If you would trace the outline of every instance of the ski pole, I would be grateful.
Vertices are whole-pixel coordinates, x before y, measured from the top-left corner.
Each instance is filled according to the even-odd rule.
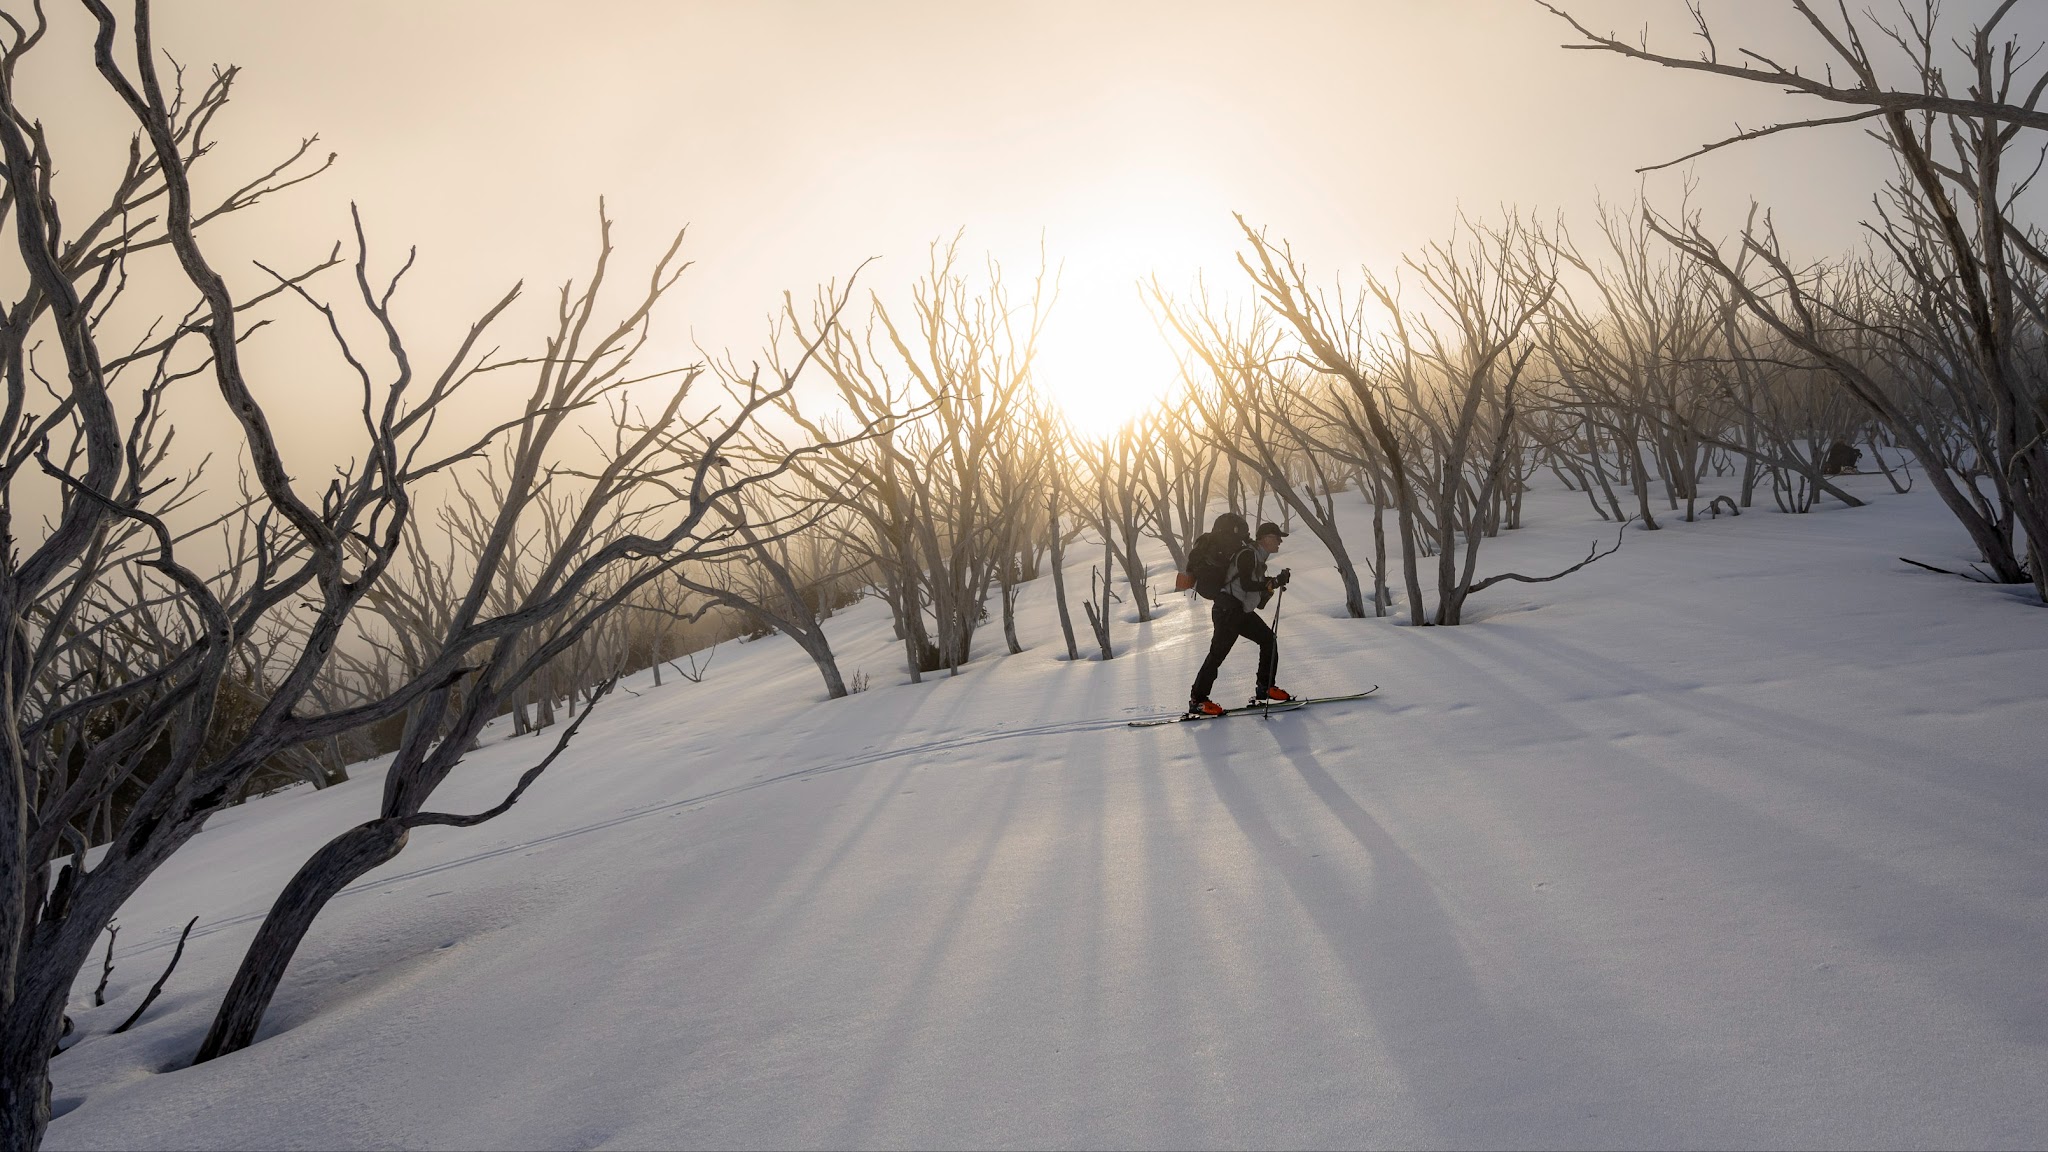
[[[1281,616],[1281,610],[1284,606],[1285,587],[1283,585],[1279,590],[1275,602],[1275,611],[1271,626],[1274,637],[1275,646],[1277,651],[1278,627]],[[1272,715],[1269,711],[1263,718],[1269,721],[1272,719]]]

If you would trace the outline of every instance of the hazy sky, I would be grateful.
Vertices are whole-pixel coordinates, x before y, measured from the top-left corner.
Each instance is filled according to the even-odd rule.
[[[1056,386],[1106,393],[1163,376],[1168,367],[1131,284],[1147,272],[1234,288],[1232,210],[1288,239],[1318,272],[1390,267],[1401,252],[1446,232],[1458,207],[1485,214],[1505,204],[1583,219],[1597,195],[1675,205],[1684,173],[1633,174],[1731,129],[1818,110],[1759,88],[1558,49],[1568,29],[1528,0],[1388,0],[1310,4],[297,3],[212,1],[158,6],[158,43],[187,64],[240,63],[245,77],[221,127],[215,186],[315,131],[341,156],[335,170],[216,239],[224,261],[308,259],[347,231],[346,204],[356,200],[390,261],[417,243],[422,255],[402,312],[424,349],[445,347],[469,316],[516,278],[542,290],[589,265],[597,197],[607,196],[625,265],[637,275],[672,229],[688,223],[694,268],[670,320],[678,357],[694,336],[709,347],[757,347],[782,289],[802,295],[874,255],[868,283],[894,299],[923,266],[925,245],[964,226],[969,252],[994,251],[1016,275],[1027,271],[1040,234],[1065,275],[1043,367]],[[1855,222],[1888,169],[1880,148],[1846,127],[1742,146],[1692,166],[1711,220],[1732,227],[1753,194],[1814,254],[1856,244]],[[22,82],[22,103],[73,132],[58,141],[65,178],[88,183],[120,154],[95,157],[84,128],[122,117],[91,72],[84,27],[63,0],[51,2],[65,28]],[[1708,0],[1725,52],[1740,42],[1809,62],[1824,58],[1783,0]],[[1678,0],[1575,0],[1585,20],[1685,49],[1691,25]],[[548,292],[536,291],[517,335],[536,332]],[[295,362],[290,338],[260,353],[273,368]],[[1989,3],[1950,3],[1956,32]]]

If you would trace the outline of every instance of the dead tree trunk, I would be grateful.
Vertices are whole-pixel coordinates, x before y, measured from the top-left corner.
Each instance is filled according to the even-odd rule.
[[[1069,661],[1079,661],[1078,650],[1064,578],[1065,535],[1061,519],[1061,509],[1064,490],[1064,462],[1053,464],[1055,470],[1046,492],[1048,523],[1049,560],[1059,620]]]
[[[235,975],[220,1010],[193,1060],[197,1064],[250,1045],[298,946],[328,902],[350,884],[398,855],[410,834],[402,819],[381,818],[364,823],[326,844],[304,863],[272,906]]]

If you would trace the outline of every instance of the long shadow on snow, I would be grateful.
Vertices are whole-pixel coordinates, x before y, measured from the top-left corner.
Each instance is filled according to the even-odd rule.
[[[1843,811],[1865,811],[1898,831],[1938,827],[1949,844],[1963,843],[1987,857],[2032,856],[2039,872],[2044,853],[2034,836],[2045,815],[2041,783],[2003,765],[1964,761],[1972,773],[1994,774],[1998,783],[1983,792],[1953,780],[1951,758],[1935,779],[1909,770],[1931,750],[1880,735],[1733,701],[1665,681],[1637,666],[1577,647],[1551,636],[1500,630],[1474,640],[1522,650],[1475,660],[1443,646],[1438,655],[1465,664],[1460,676],[1487,687],[1490,710],[1515,709],[1524,726],[1568,726],[1581,738],[1602,743],[1607,753],[1575,762],[1576,771],[1608,773],[1615,795],[1632,798],[1643,813],[1685,814],[1659,823],[1663,852],[1720,864],[1723,878],[1801,906],[1876,953],[1940,961],[1920,971],[1973,1001],[1984,1018],[2024,1045],[2048,1044],[2048,992],[2032,980],[2015,987],[2010,973],[2029,970],[2012,955],[2035,955],[2048,943],[2048,926],[2015,918],[1989,906],[1993,897],[1968,900],[1889,863],[1827,843],[1806,829],[1705,785],[1681,767],[1612,743],[1531,698],[1496,672],[1497,668],[1566,665],[1604,680],[1633,701],[1722,717],[1731,733],[1764,733],[1824,750],[1812,758],[1778,758],[1766,764],[1708,749],[1720,762],[1821,795]],[[1861,888],[1826,899],[1815,882],[1785,883],[1783,877],[1857,876]],[[1968,811],[1949,816],[1910,793],[1921,789],[1964,804]]]
[[[859,1085],[849,1099],[867,1105],[861,1112],[850,1116],[826,1144],[837,1147],[864,1147],[876,1143],[875,1126],[888,1099],[886,1094],[913,1054],[921,1024],[934,997],[941,991],[939,976],[989,870],[1024,784],[1025,773],[1012,773],[969,867],[952,882],[953,895],[934,926],[915,966],[901,980],[904,992],[889,1010],[885,1035],[867,1050],[865,1067]]]
[[[1818,751],[1814,758],[1781,758],[1769,764],[1744,764],[1753,771],[1770,771],[1790,782],[1825,793],[1831,801],[1873,812],[1910,827],[1938,820],[1949,837],[1981,843],[1996,836],[1998,851],[2031,854],[2048,864],[2048,775],[2030,763],[1975,760],[1858,728],[1737,701],[1660,677],[1643,668],[1542,633],[1504,629],[1473,637],[1474,643],[1498,645],[1502,653],[1483,663],[1446,648],[1441,655],[1465,664],[1467,675],[1489,679],[1502,695],[1489,698],[1489,708],[1517,699],[1533,711],[1552,716],[1491,670],[1500,667],[1552,667],[1564,664],[1611,687],[1615,694],[1682,711],[1688,720],[1705,713],[1728,721],[1727,732],[1768,734]],[[1969,812],[1952,817],[1930,808],[1924,797],[1880,795],[1872,789],[1873,782],[1967,803]],[[1820,762],[1831,759],[1855,765],[1856,775],[1849,778]]]
[[[1003,740],[1122,728],[1128,723],[1123,719],[1099,719],[1003,728],[858,755],[838,762],[789,771],[671,801],[639,807],[612,817],[405,871],[362,881],[344,890],[337,899],[391,887],[415,879],[661,814],[718,800],[779,784],[907,757],[968,748]],[[202,923],[190,934],[193,940],[265,917],[270,908]],[[176,933],[114,953],[119,960],[171,947],[176,941]]]
[[[1913,774],[1907,767],[1925,761],[1932,749],[1858,728],[1744,703],[1667,680],[1642,667],[1572,644],[1544,632],[1502,629],[1474,638],[1478,642],[1523,649],[1499,656],[1499,667],[1537,667],[1561,662],[1603,680],[1622,693],[1651,693],[1659,703],[1670,705],[1682,698],[1688,711],[1716,715],[1731,722],[1731,730],[1769,733],[1820,749],[1843,750],[1851,759],[1888,765],[1888,770],[1919,785],[1966,797],[1982,807],[1966,828],[1981,833],[1980,819],[2015,825],[2010,832],[2014,846],[2036,846],[2048,837],[2048,776],[2035,763],[1968,760],[1943,750],[1938,771]],[[1869,805],[1873,801],[1866,791],[1842,789],[1840,779],[1807,772],[1807,783],[1827,783],[1841,798]],[[1924,818],[1924,809],[1917,805],[1892,807],[1895,814]],[[1793,769],[1800,765],[1782,761],[1780,768]]]
[[[879,791],[867,810],[809,874],[800,891],[782,903],[784,909],[766,925],[754,952],[764,956],[830,880],[833,874],[863,839],[917,766],[908,766],[885,788]],[[869,753],[827,768],[807,770],[802,776],[894,759],[971,748],[1000,741],[1031,737],[1069,736],[1121,727],[1123,720],[1083,720],[1060,721],[980,732]],[[1094,676],[1085,683],[1060,685],[1081,699],[1069,701],[1041,700],[1042,710],[1057,713],[1071,711],[1060,704],[1086,704],[1093,693]],[[1149,682],[1149,667],[1141,661],[1133,674],[1142,690]],[[945,704],[949,716],[957,715],[965,704],[965,697]],[[757,784],[790,778],[786,773]],[[660,810],[672,808],[674,804],[664,804]]]
[[[816,863],[805,868],[805,861],[816,853],[794,855],[778,876],[755,887],[751,885],[742,898],[760,897],[755,911],[766,910],[766,916],[745,938],[745,948],[733,962],[734,975],[758,970],[808,914],[814,911],[814,902],[834,878],[840,868],[866,838],[917,768],[907,764],[876,791],[876,795],[830,845],[819,845]],[[778,829],[778,838],[785,843],[813,843],[828,835],[837,804],[819,814],[820,825],[806,834],[794,835]]]
[[[1019,948],[978,941],[977,948],[1009,960],[1000,971],[982,965],[941,982],[949,964],[961,963],[958,946],[1011,826],[1018,801],[1039,766],[1011,769],[975,860],[952,884],[951,897],[898,1002],[890,1008],[884,1036],[864,1052],[866,1067],[860,1086],[847,1097],[869,1105],[835,1131],[832,1142],[847,1144],[937,1136],[918,1126],[929,1117],[882,1116],[892,1084],[943,1045],[958,1059],[976,1060],[1019,1039],[991,1032],[981,1018],[996,1002],[1034,989],[1050,997],[1062,1051],[1087,1051],[1025,1076],[1048,1075],[1063,1086],[1074,1109],[1062,1115],[1079,1129],[1063,1134],[1090,1144],[1105,1138],[1105,1120],[1123,1118],[1130,1104],[1102,1082],[1101,1073],[1112,1068],[1106,1046],[1121,1038],[1101,1005],[1105,937],[1115,929],[1103,899],[1109,882],[1104,847],[1109,815],[1103,772],[1083,757],[1076,758],[1052,841],[1058,859],[1022,858],[1006,863],[1005,870],[1036,869],[1042,873],[1032,899],[1018,902],[1003,927]],[[1092,665],[1086,677],[1062,677],[1056,693],[1038,702],[1044,712],[1071,711],[1093,699],[1105,670]],[[1122,722],[1060,722],[1012,731],[1003,735],[1066,736],[1070,743]],[[1018,968],[1044,939],[1067,940],[1072,951],[1061,957],[1062,971]],[[1152,670],[1148,661],[1135,661],[1126,673],[1142,699],[1150,687]],[[990,737],[974,736],[935,743],[958,748],[986,742]],[[1133,753],[1157,769],[1157,751],[1139,746]],[[988,1107],[1005,1101],[1005,1088],[990,1087]],[[952,1005],[935,1017],[931,1003],[942,995]],[[1120,758],[1113,764],[1120,779],[1133,764]],[[972,1143],[979,1136],[954,1130],[951,1137]],[[1078,1011],[1068,1007],[1070,995],[1079,1001]]]
[[[1000,966],[978,966],[974,989],[955,988],[948,999],[975,1005],[943,1019],[956,1060],[995,1059],[992,1077],[972,1076],[985,1129],[899,1129],[885,1135],[896,1142],[950,1142],[969,1146],[1012,1139],[1022,1130],[1048,1146],[1189,1146],[1185,1125],[1189,1111],[1213,1104],[1217,1083],[1171,1073],[1201,1046],[1195,1033],[1179,957],[1159,948],[1161,893],[1154,871],[1161,841],[1154,801],[1163,773],[1157,746],[1138,739],[1112,746],[1116,760],[1099,764],[1092,754],[1104,749],[1078,734],[1068,739],[1070,755],[1017,771],[1016,779],[1060,794],[1050,824],[1027,854],[1008,851],[1001,870],[1009,877],[1029,873],[1029,888],[1006,903],[999,939],[975,941],[977,949],[1000,957]],[[1192,869],[1173,867],[1168,874],[1185,877]]]
[[[1231,1080],[1202,1062],[1221,1038],[1213,1002],[1190,988],[1187,958],[1170,943],[1204,912],[1188,879],[1200,875],[1203,861],[1174,833],[1179,823],[1164,786],[1186,778],[1166,770],[1159,740],[1135,734],[1107,745],[1080,733],[1067,738],[1072,755],[1050,768],[1065,799],[1045,859],[1032,861],[1039,879],[1006,924],[1008,965],[990,987],[995,996],[1033,997],[1046,1016],[997,1042],[1036,1055],[1017,1057],[1040,1066],[1025,1074],[1023,1084],[1050,1084],[1053,1096],[1030,1101],[1022,1113],[1059,1126],[1038,1129],[1038,1138],[1053,1146],[1190,1146],[1236,1143],[1213,1135],[1215,1114],[1233,1114]],[[1099,681],[1119,672],[1134,699],[1153,695],[1155,660],[1133,659],[1072,684],[1071,692],[1094,694]],[[1004,1102],[1005,1088],[990,1088],[991,1103]],[[1046,941],[1058,942],[1048,969]]]
[[[1443,1133],[1457,1146],[1506,1146],[1555,1140],[1564,1144],[1602,1142],[1584,1121],[1591,1101],[1598,1099],[1602,1131],[1624,1117],[1635,1143],[1643,1134],[1678,1130],[1654,1114],[1637,1071],[1609,1058],[1600,1039],[1564,1018],[1497,1001],[1490,1010],[1465,960],[1456,925],[1438,895],[1436,885],[1394,838],[1321,763],[1302,734],[1275,733],[1278,745],[1307,788],[1373,861],[1373,885],[1381,905],[1400,914],[1413,930],[1371,935],[1371,952],[1385,966],[1375,1013],[1401,1066],[1436,1116],[1458,1116],[1460,1127]],[[1434,983],[1434,1002],[1412,1000],[1394,990]],[[1575,1084],[1561,1084],[1560,1066],[1578,1073]],[[1487,1053],[1481,1064],[1468,1061],[1472,1052]],[[1473,1107],[1476,1099],[1489,1102],[1486,1110]],[[1490,1040],[1472,1040],[1490,1030]]]
[[[1217,793],[1246,839],[1283,882],[1342,964],[1379,1031],[1382,1041],[1440,1144],[1457,1148],[1583,1142],[1588,1135],[1578,1122],[1590,1101],[1558,1090],[1559,1053],[1569,1051],[1586,1065],[1599,1063],[1596,1051],[1559,1022],[1510,1005],[1492,1003],[1472,971],[1450,918],[1428,877],[1389,834],[1331,778],[1312,752],[1283,730],[1274,736],[1311,795],[1335,817],[1369,860],[1372,891],[1363,900],[1346,891],[1344,871],[1305,855],[1276,831],[1251,790],[1219,755],[1205,754],[1205,767]],[[1601,1086],[1600,1112],[1613,1116],[1608,1102],[1626,1097],[1627,1072],[1613,1067],[1587,1079]],[[1636,1110],[1629,1121],[1644,1131],[1671,1130]]]

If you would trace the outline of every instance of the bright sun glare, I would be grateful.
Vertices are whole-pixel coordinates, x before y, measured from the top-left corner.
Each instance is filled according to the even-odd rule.
[[[1073,277],[1071,265],[1043,337],[1044,343],[1033,372],[1064,412],[1076,433],[1091,438],[1109,435],[1162,400],[1177,384],[1178,370],[1172,352],[1156,330],[1152,318],[1139,297],[1134,274]]]
[[[1124,173],[1088,190],[1085,225],[1063,237],[1057,229],[1049,239],[1053,259],[1061,265],[1059,295],[1046,327],[1034,371],[1041,385],[1060,404],[1077,434],[1091,438],[1109,435],[1134,418],[1166,401],[1179,387],[1179,371],[1172,348],[1161,335],[1138,287],[1156,272],[1170,291],[1181,290],[1204,254],[1200,221],[1184,217],[1191,197],[1174,195],[1176,185],[1140,171]]]

